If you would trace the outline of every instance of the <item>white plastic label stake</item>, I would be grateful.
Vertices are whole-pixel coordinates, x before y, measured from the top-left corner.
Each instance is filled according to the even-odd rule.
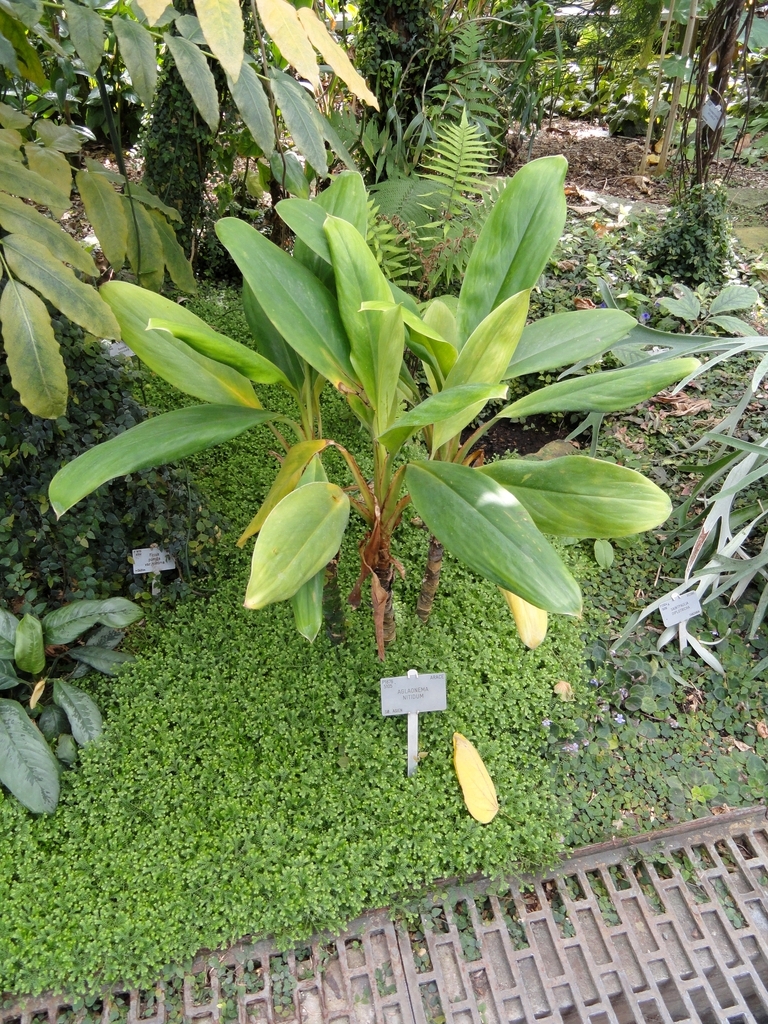
[[[701,117],[704,122],[712,131],[716,131],[725,121],[725,116],[720,105],[715,103],[711,100],[707,99],[702,108]]]
[[[133,567],[133,574],[156,573],[177,568],[175,560],[169,553],[156,547],[132,549]]]
[[[115,341],[110,344],[108,349],[110,357],[124,356],[130,358],[136,355],[124,341]]]
[[[408,729],[407,773],[410,778],[415,773],[418,763],[418,713],[423,712],[445,710],[447,706],[446,687],[446,677],[444,673],[437,673],[421,675],[414,669],[410,669],[407,676],[383,678],[380,682],[382,715],[387,716],[407,714]]]
[[[663,622],[666,627],[671,627],[700,614],[702,610],[698,596],[694,593],[688,593],[683,595],[666,599],[659,606]]]

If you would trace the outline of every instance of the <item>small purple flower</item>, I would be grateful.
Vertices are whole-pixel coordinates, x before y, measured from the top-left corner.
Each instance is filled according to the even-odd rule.
[[[621,700],[626,700],[629,695],[629,691],[625,688],[619,688],[618,694]]]
[[[563,745],[562,750],[567,753],[574,754],[578,753],[579,749],[579,745],[576,741],[572,743],[568,743]]]
[[[625,724],[626,719],[623,715],[619,713],[614,716],[614,720],[617,724],[621,725]]]
[[[552,725],[552,721],[549,719],[545,718],[541,723],[543,727],[548,728]]]
[[[600,304],[598,308],[607,308],[607,304],[604,302]]]
[[[600,686],[601,684],[599,680],[595,678],[593,678],[589,680],[589,685],[596,687]]]
[[[640,317],[641,321],[646,322],[651,319],[650,318],[650,313],[645,311],[641,313]]]

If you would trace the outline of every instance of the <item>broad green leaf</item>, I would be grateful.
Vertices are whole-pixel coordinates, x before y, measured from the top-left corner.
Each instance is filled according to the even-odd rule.
[[[363,309],[386,309],[396,305],[401,305],[403,321],[409,331],[408,347],[432,368],[441,380],[447,375],[455,364],[458,353],[454,346],[446,340],[435,327],[429,324],[400,299],[395,299],[395,302],[367,302],[363,304]]]
[[[378,436],[378,441],[392,453],[397,452],[404,442],[420,428],[447,420],[451,420],[464,413],[468,424],[477,414],[477,405],[481,407],[492,398],[503,399],[506,395],[508,388],[504,385],[469,384],[447,389],[429,397],[414,408],[397,419],[393,426]]]
[[[120,330],[110,309],[104,302],[95,288],[78,280],[73,271],[59,262],[44,245],[17,233],[4,236],[2,242],[6,259],[13,273],[38,291],[69,318],[99,338],[119,338]]]
[[[340,383],[356,391],[355,373],[349,357],[349,342],[334,298],[312,273],[249,225],[234,218],[224,218],[216,224],[217,235],[233,257],[258,303],[277,330],[293,349],[337,388]]]
[[[549,412],[581,411],[612,412],[630,408],[652,397],[664,388],[678,381],[695,370],[700,362],[694,358],[680,358],[648,365],[594,373],[552,384],[528,395],[502,410],[498,415],[510,418],[517,418]]]
[[[718,325],[729,334],[745,337],[749,337],[754,336],[755,328],[750,325],[738,317],[725,315],[711,317],[709,323]]]
[[[282,114],[289,132],[298,150],[308,161],[314,170],[321,176],[325,176],[327,172],[327,161],[323,133],[322,116],[306,91],[293,77],[275,68],[270,68],[270,77],[275,100]],[[289,6],[285,0],[269,0],[269,2],[279,2]]]
[[[297,592],[291,599],[294,621],[298,632],[312,643],[318,634],[323,623],[323,593],[325,577],[325,566],[317,574],[301,586]],[[310,461],[299,482],[298,487],[315,482],[328,482],[319,455]]]
[[[281,369],[295,391],[300,391],[304,383],[306,363],[288,344],[269,319],[246,282],[244,282],[242,292],[243,310],[257,348],[260,353]]]
[[[443,339],[452,345],[454,349],[458,349],[458,336],[455,315],[443,299],[433,299],[422,313],[422,318],[425,324],[437,331]]]
[[[173,36],[165,32],[163,38],[172,55],[182,79],[198,110],[214,134],[218,130],[219,120],[219,104],[215,81],[206,59],[199,47],[180,36]]]
[[[125,208],[121,197],[104,175],[83,170],[76,172],[76,184],[85,208],[86,214],[99,240],[100,245],[109,263],[116,269],[121,268],[126,258],[128,239],[128,227]]]
[[[60,154],[77,153],[82,149],[84,139],[82,135],[73,128],[66,125],[58,125],[48,119],[39,119],[34,126],[35,130],[43,146]],[[65,164],[69,176],[71,179],[71,167],[64,161],[58,163],[62,170]],[[28,158],[30,146],[28,144],[27,149]],[[39,167],[32,167],[40,173]]]
[[[20,70],[13,45],[0,32],[0,66],[11,72],[11,74],[17,77],[23,77]],[[8,106],[4,103],[3,106]]]
[[[59,797],[59,773],[56,761],[40,731],[16,700],[0,699],[0,780],[25,807],[34,813],[52,813],[56,808]]]
[[[295,7],[286,0],[256,0],[259,15],[267,32],[286,61],[294,67],[302,77],[308,80],[314,88],[319,88],[320,80],[316,54],[299,20]]]
[[[71,727],[72,735],[78,744],[83,746],[98,739],[102,735],[103,729],[102,717],[97,706],[91,697],[77,687],[60,679],[55,679],[53,687],[53,698],[55,703],[65,711]]]
[[[457,360],[446,379],[446,387],[454,387],[462,384],[477,383],[487,383],[494,384],[500,381],[519,342],[526,320],[530,293],[526,290],[507,298],[483,319],[470,336],[460,351]]]
[[[45,149],[37,145],[28,144],[24,147],[30,170],[51,183],[64,194],[69,196],[72,186],[72,168],[62,153],[49,149]]]
[[[201,320],[198,325],[182,324],[159,318],[151,318],[148,324],[150,330],[166,331],[207,357],[231,367],[252,381],[268,384],[279,383],[290,387],[290,383],[280,369],[264,357],[243,345],[212,330]]]
[[[169,219],[181,223],[181,216],[178,210],[163,203],[160,199],[141,184],[136,182],[130,182],[131,197],[145,206],[161,211]],[[109,180],[117,184],[125,185],[125,179],[120,175],[113,174],[97,162],[86,159],[87,168],[95,173],[100,173]]]
[[[399,312],[395,312],[396,307],[387,312],[360,310],[364,302],[392,303],[389,286],[364,238],[352,224],[340,218],[328,216],[323,226],[329,245],[336,283],[339,311],[351,346],[350,360],[380,420],[381,427],[387,426],[392,401],[396,391],[403,355],[404,336]],[[384,323],[391,325],[391,335],[381,329]]]
[[[19,394],[22,405],[34,415],[51,419],[65,415],[68,397],[68,383],[66,370],[45,304],[36,294],[16,280],[7,281],[0,300],[0,321],[11,382]]]
[[[24,130],[31,122],[32,118],[6,103],[0,102],[0,124],[4,129],[19,130]]]
[[[323,227],[327,216],[326,212],[317,202],[298,198],[290,198],[278,202],[276,206],[277,212],[299,240],[329,265],[331,264],[331,254],[326,236]]]
[[[31,614],[26,614],[20,621],[16,630],[15,638],[14,659],[19,669],[30,674],[37,674],[42,672],[45,666],[45,655],[42,628],[40,620]]]
[[[113,650],[96,645],[84,645],[70,650],[68,654],[72,659],[101,673],[108,676],[116,675],[121,667],[135,661],[134,657],[130,654]]]
[[[195,9],[205,38],[211,50],[233,82],[237,82],[241,73],[245,41],[242,12],[238,0],[195,0]]]
[[[304,166],[296,153],[284,149],[280,153],[276,150],[271,154],[269,162],[272,174],[283,190],[294,196],[308,201],[310,192],[309,182],[304,172]]]
[[[69,263],[84,274],[94,277],[99,275],[92,259],[85,249],[65,230],[56,222],[15,197],[0,192],[0,225],[7,231],[23,234],[44,245],[59,259]]]
[[[164,255],[162,242],[149,213],[140,202],[130,199],[126,194],[117,197],[123,206],[127,231],[127,257],[133,271],[142,278],[146,275],[159,275],[159,284],[162,285],[162,275],[164,264]]]
[[[257,539],[252,557],[251,572],[244,603],[246,608],[258,609],[272,603],[293,597],[302,585],[315,576],[338,552],[349,515],[349,499],[342,489],[330,483],[314,482],[294,490],[281,500],[268,517]]]
[[[29,43],[24,26],[25,22],[18,16],[24,5],[8,5],[15,9],[15,16],[0,7],[0,35],[11,44],[15,52],[16,65],[20,77],[27,79],[42,89],[49,89],[49,83],[35,48]],[[29,28],[40,19],[33,16],[33,20],[29,24]],[[39,24],[36,28],[41,31]]]
[[[0,132],[0,157],[11,160],[16,163],[23,165],[23,156],[21,148],[25,140],[21,136],[18,131],[11,129],[2,129]]]
[[[248,379],[230,367],[204,356],[166,332],[146,330],[151,317],[173,318],[174,322],[196,326],[200,320],[183,306],[129,283],[113,281],[103,286],[100,292],[103,298],[113,310],[121,329],[123,339],[148,367],[183,392],[210,403],[260,408],[260,404]]]
[[[120,52],[131,79],[131,83],[144,106],[149,108],[152,103],[157,83],[157,62],[154,39],[148,30],[131,18],[114,15],[111,20],[112,27],[118,41]]]
[[[334,40],[311,6],[298,8],[298,19],[308,38],[337,76],[345,83],[352,94],[379,111],[379,105],[375,96],[368,87],[362,76],[357,72],[343,48]]]
[[[716,315],[737,310],[751,309],[761,298],[755,288],[741,285],[730,285],[723,288],[713,300],[709,308],[710,315]]]
[[[0,660],[0,690],[5,690],[13,688],[19,685],[21,681],[15,673],[12,660]]]
[[[1,0],[1,6],[8,13],[17,19],[23,25],[29,28],[33,28],[43,15],[44,9],[42,0]]]
[[[345,165],[352,172],[358,172],[358,167],[354,159],[326,115],[322,117],[323,136],[333,152]]]
[[[195,293],[197,288],[192,267],[177,239],[175,231],[164,215],[160,211],[152,209],[148,213],[161,242],[163,257],[168,271],[174,283],[181,289],[189,293]]]
[[[69,729],[69,723],[65,712],[55,704],[51,704],[44,708],[37,721],[38,726],[48,742],[55,739],[63,733],[67,733]]]
[[[96,624],[101,624],[117,629],[123,628],[139,620],[144,614],[140,606],[124,598],[112,598],[104,600],[79,600],[48,613],[42,620],[45,645],[67,645]]]
[[[566,208],[563,186],[568,163],[561,155],[531,161],[519,170],[500,195],[482,229],[469,261],[462,286],[457,309],[457,324],[460,343],[468,338],[484,318],[507,298],[535,286],[562,231],[565,222]]]
[[[229,405],[208,405],[185,408],[156,416],[91,449],[63,467],[54,477],[49,487],[49,498],[58,518],[71,507],[102,484],[116,477],[165,464],[229,440],[252,427],[278,417],[264,410],[251,409]]]
[[[55,753],[58,760],[64,764],[71,767],[76,762],[78,757],[77,746],[71,734],[64,732],[57,737]]]
[[[298,443],[290,448],[284,459],[279,472],[258,512],[236,543],[242,547],[247,540],[259,532],[273,509],[285,496],[295,490],[308,466],[318,454],[327,448],[330,442],[326,440],[310,440]]]
[[[567,366],[578,361],[598,356],[609,350],[635,327],[636,322],[632,316],[618,309],[596,309],[561,313],[545,317],[525,327],[504,376],[505,379]]]
[[[64,191],[41,175],[0,154],[0,180],[4,191],[23,198],[30,199],[37,204],[48,207],[59,218],[71,205],[68,191]]]
[[[475,572],[504,589],[516,594],[537,607],[562,614],[577,615],[581,613],[581,597],[578,585],[522,505],[509,491],[474,469],[451,463],[431,461],[409,464],[406,473],[406,485],[417,512],[445,548]]]
[[[16,630],[18,626],[18,619],[10,612],[0,605],[0,658],[4,660],[11,660],[14,656]]]
[[[161,19],[168,7],[168,0],[137,0],[138,5],[146,17],[150,27],[154,27]]]
[[[367,234],[367,193],[362,176],[355,171],[343,171],[333,177],[330,185],[316,196],[313,203],[325,210],[327,214],[338,217],[351,223],[364,238]]]
[[[254,140],[265,154],[270,154],[275,146],[274,127],[268,100],[258,75],[248,63],[243,62],[237,82],[229,80],[230,91],[240,113]]]
[[[610,568],[614,561],[614,551],[610,542],[604,539],[597,539],[594,543],[594,551],[595,559],[600,567],[606,570]]]
[[[694,292],[685,285],[680,284],[675,287],[679,294],[676,298],[663,297],[659,301],[660,305],[669,312],[687,321],[692,321],[697,319],[701,311],[701,304]]]
[[[671,500],[658,486],[634,470],[583,456],[569,456],[545,461],[522,459],[504,459],[482,466],[476,471],[493,479],[513,494],[527,510],[536,525],[543,533],[580,538],[601,538],[622,537],[646,531],[662,524],[671,513]]]

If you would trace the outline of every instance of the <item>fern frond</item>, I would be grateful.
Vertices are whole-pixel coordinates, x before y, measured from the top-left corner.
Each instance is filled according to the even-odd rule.
[[[459,125],[449,124],[441,127],[427,157],[423,161],[423,177],[439,186],[444,196],[443,205],[448,217],[458,217],[475,205],[470,196],[483,193],[486,188],[491,158],[490,148],[474,124],[470,124],[465,110]]]
[[[406,178],[394,178],[371,187],[371,194],[380,216],[389,219],[396,218],[406,223],[419,227],[425,226],[436,215],[443,205],[443,192],[436,184],[417,175]]]

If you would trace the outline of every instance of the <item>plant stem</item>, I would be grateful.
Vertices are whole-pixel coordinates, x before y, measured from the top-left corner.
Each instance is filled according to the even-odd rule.
[[[439,582],[444,552],[443,547],[434,535],[431,535],[427,561],[417,605],[417,616],[425,624],[429,619]]]

